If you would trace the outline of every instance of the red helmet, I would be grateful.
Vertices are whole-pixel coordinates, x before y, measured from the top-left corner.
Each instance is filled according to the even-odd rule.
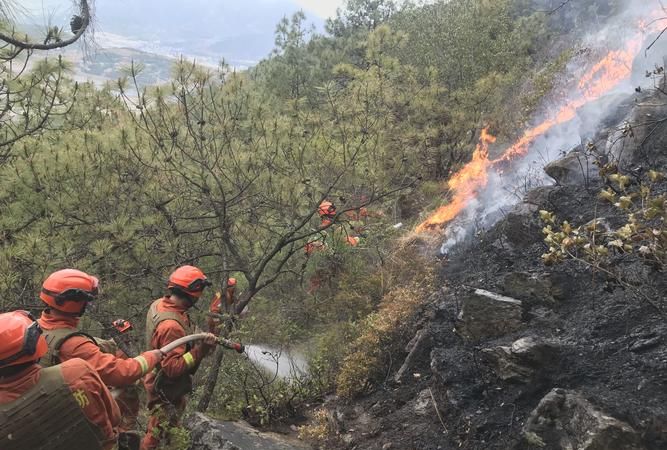
[[[49,307],[62,312],[74,314],[81,314],[85,309],[87,303],[94,300],[99,291],[99,280],[95,277],[81,271],[73,269],[65,269],[53,273],[44,281],[40,295],[41,300],[45,302]]]
[[[318,212],[320,216],[321,217],[330,216],[334,216],[336,213],[336,209],[335,205],[331,202],[327,200],[325,200],[319,205]]]
[[[236,279],[232,277],[227,280],[227,286],[230,287],[235,287],[237,283],[237,281]]]
[[[167,288],[171,289],[175,288],[196,299],[200,297],[204,289],[212,284],[205,275],[199,268],[192,266],[182,266],[175,270],[170,276],[168,281]]]
[[[0,314],[0,368],[18,365],[39,360],[48,351],[48,346],[45,339],[42,335],[42,331],[38,324],[29,312],[25,311],[15,311],[7,313]]]

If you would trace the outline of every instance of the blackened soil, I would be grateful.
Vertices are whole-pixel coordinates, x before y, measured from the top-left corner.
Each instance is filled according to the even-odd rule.
[[[599,183],[586,187],[548,187],[529,193],[528,202],[466,247],[455,250],[443,264],[441,276],[442,287],[429,306],[427,327],[432,337],[432,347],[411,367],[408,381],[396,385],[390,377],[371,394],[350,404],[332,402],[329,407],[335,410],[340,424],[341,436],[331,447],[362,449],[531,449],[522,439],[522,428],[528,416],[545,394],[555,387],[576,390],[606,413],[628,423],[642,435],[644,447],[651,450],[667,449],[667,275],[631,257],[619,257],[607,268],[633,285],[619,283],[615,277],[594,271],[583,263],[570,260],[553,267],[545,267],[539,257],[546,251],[537,210],[547,209],[576,226],[603,217],[614,227],[625,218],[596,198],[603,185]],[[461,293],[470,286],[503,293],[505,276],[512,272],[529,272],[551,280],[558,291],[554,302],[534,302],[525,312],[525,327],[514,334],[490,341],[467,343],[453,331],[456,324]],[[536,381],[529,384],[514,384],[501,381],[482,361],[480,349],[509,344],[524,336],[537,336],[557,341],[561,347],[559,361],[544,369]],[[657,169],[667,171],[667,125],[654,131],[642,147],[650,149],[651,160],[636,160],[638,170]],[[404,358],[404,354],[394,356],[396,370]]]

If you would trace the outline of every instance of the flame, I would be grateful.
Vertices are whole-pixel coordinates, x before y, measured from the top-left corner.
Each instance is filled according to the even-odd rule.
[[[441,207],[425,221],[416,227],[416,233],[441,228],[453,219],[474,199],[477,194],[488,183],[488,170],[494,167],[511,161],[526,154],[533,142],[555,126],[572,120],[576,115],[577,109],[611,91],[631,75],[634,58],[640,51],[644,37],[641,29],[627,43],[624,49],[610,51],[607,55],[582,76],[577,86],[579,93],[578,97],[568,102],[550,118],[524,132],[523,136],[496,159],[488,160],[488,145],[496,140],[486,129],[483,131],[471,162],[466,165],[449,180],[448,185],[454,192],[451,202]]]
[[[523,136],[493,163],[502,161],[506,162],[526,154],[531,144],[539,137],[543,135],[555,126],[565,123],[575,118],[577,110],[586,104],[599,98],[616,87],[631,75],[632,69],[632,63],[641,48],[644,37],[640,34],[629,41],[625,49],[609,52],[601,61],[596,64],[583,76],[578,84],[581,96],[567,103],[551,118],[526,131]]]
[[[485,186],[488,181],[488,172],[491,162],[488,157],[488,150],[489,144],[495,142],[496,138],[489,133],[487,128],[482,130],[479,142],[473,154],[472,161],[461,170],[451,177],[448,183],[449,188],[455,192],[452,201],[448,204],[441,207],[424,222],[417,227],[416,231],[420,232],[435,228],[450,221],[458,215],[468,204],[475,196],[478,189]]]

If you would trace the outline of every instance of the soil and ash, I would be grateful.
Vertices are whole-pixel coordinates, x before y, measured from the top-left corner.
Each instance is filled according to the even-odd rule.
[[[442,262],[441,289],[434,294],[415,329],[416,339],[391,360],[398,361],[384,384],[363,398],[349,403],[334,399],[326,405],[340,432],[331,448],[368,449],[520,449],[655,450],[667,448],[667,278],[663,273],[626,255],[613,260],[613,270],[639,288],[625,288],[612,277],[593,272],[580,262],[570,260],[554,267],[545,267],[539,258],[546,250],[537,211],[544,209],[577,226],[602,217],[613,228],[626,218],[613,207],[596,198],[604,183],[597,177],[573,173],[572,159],[587,152],[577,148],[578,155],[569,155],[549,168],[558,183],[528,192],[524,201],[495,226],[456,249]],[[620,155],[626,169],[638,174],[650,168],[667,171],[667,108],[662,94],[626,102],[623,111],[615,111],[615,125],[600,131],[596,137],[597,149]]]

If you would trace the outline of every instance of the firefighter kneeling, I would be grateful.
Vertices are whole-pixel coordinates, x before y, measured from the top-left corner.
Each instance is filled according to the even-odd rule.
[[[43,369],[36,362],[47,353],[48,347],[39,325],[27,311],[16,311],[0,315],[0,448],[4,450],[67,450],[77,449],[96,450],[107,450],[113,448],[117,438],[115,429],[120,421],[120,412],[110,393],[94,369],[82,359],[71,359],[59,365]]]

